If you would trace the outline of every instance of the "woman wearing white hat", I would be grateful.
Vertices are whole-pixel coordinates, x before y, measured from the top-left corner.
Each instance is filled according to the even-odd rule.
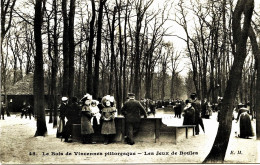
[[[106,96],[102,99],[102,103],[104,107],[102,110],[101,117],[103,121],[102,123],[101,134],[103,134],[105,139],[104,144],[106,145],[110,142],[112,134],[116,134],[116,130],[114,118],[115,118],[116,108],[114,107],[112,107],[111,102],[115,101],[114,100],[114,98],[110,96]]]
[[[63,138],[64,134],[65,120],[66,112],[68,108],[68,98],[66,97],[62,97],[61,100],[62,101],[60,107],[59,106],[60,112],[59,118],[60,116],[60,118],[57,131],[56,137],[58,138],[62,136]]]

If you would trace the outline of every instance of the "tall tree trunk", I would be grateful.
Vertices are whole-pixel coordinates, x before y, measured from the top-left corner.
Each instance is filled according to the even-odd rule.
[[[119,20],[118,18],[119,35],[119,43],[118,43],[120,55],[120,60],[119,75],[118,80],[119,78],[118,84],[119,82],[119,93],[118,97],[119,96],[117,100],[117,104],[119,105],[118,108],[119,108],[118,110],[119,114],[121,114],[121,110],[122,96],[122,84],[123,64],[124,58],[123,60],[124,55],[123,48],[122,31],[121,24],[121,0],[120,0],[119,5],[117,1],[118,0],[116,0],[118,15]]]
[[[141,23],[142,21],[140,13],[141,12],[140,10],[137,14],[136,28],[135,37],[135,49],[134,54],[135,62],[134,60],[135,65],[134,70],[134,83],[133,90],[135,94],[137,99],[140,99],[140,68],[140,62],[141,58],[140,51],[140,37]]]
[[[126,70],[127,54],[128,54],[127,51],[127,26],[128,10],[129,0],[127,0],[127,2],[125,12],[126,12],[125,14],[125,18],[124,22],[125,20],[124,29],[124,49],[125,47],[124,54],[123,70],[123,104],[126,100],[127,94],[127,83]]]
[[[246,45],[253,11],[254,7],[254,0],[238,0],[234,13],[232,29],[233,31],[234,44],[236,45],[236,48],[234,56],[234,61],[230,71],[229,78],[225,92],[223,100],[223,105],[220,111],[220,119],[218,131],[215,139],[214,143],[210,152],[203,162],[203,163],[224,162],[226,152],[229,141],[231,130],[232,121],[233,105],[234,100],[235,100],[239,84],[241,83],[243,65],[246,57]],[[241,26],[240,22],[241,20],[241,16],[244,12],[244,19],[243,30],[241,30]]]
[[[116,5],[114,8],[112,18],[112,23],[110,26],[110,22],[108,14],[107,8],[105,5],[105,9],[107,14],[108,24],[110,35],[110,45],[111,51],[110,68],[109,83],[108,92],[110,95],[114,94],[114,69],[117,69],[115,68],[114,67],[114,63],[115,59],[114,61],[115,56],[114,43],[114,39],[115,23],[116,7]]]
[[[41,26],[42,28],[43,15],[43,11],[42,6],[43,0],[36,0],[35,9],[34,30],[35,41],[36,49],[36,54],[34,57],[35,61],[34,80],[33,84],[34,92],[34,110],[37,111],[37,129],[35,135],[36,136],[44,136],[47,132],[46,122],[45,118],[44,101],[44,80],[43,59],[42,39]]]
[[[74,61],[75,53],[74,36],[74,26],[75,8],[75,1],[77,0],[70,0],[70,4],[69,21],[69,26],[68,31],[69,37],[68,35],[69,41],[69,82],[68,91],[68,95],[71,99],[72,96],[74,96],[74,80],[75,70]]]
[[[92,8],[92,18],[90,24],[90,35],[88,51],[87,55],[88,63],[87,81],[87,92],[92,95],[93,93],[93,83],[92,66],[93,50],[94,37],[94,33],[95,17],[96,16],[95,9],[95,1],[93,0],[91,0]]]
[[[97,44],[96,49],[95,62],[94,75],[94,79],[95,85],[93,87],[93,97],[97,99],[99,95],[99,66],[101,54],[101,37],[102,33],[103,17],[103,9],[106,2],[106,0],[100,0],[100,4],[98,18],[98,22],[97,39]]]
[[[54,19],[54,35],[53,33],[54,46],[53,44],[54,53],[52,69],[52,80],[53,98],[54,115],[53,118],[53,126],[54,128],[57,127],[57,115],[58,117],[57,108],[57,82],[58,64],[58,44],[57,27],[57,0],[53,0]]]
[[[50,76],[49,75],[50,79],[49,81],[48,79],[49,84],[48,101],[50,110],[49,123],[52,123],[53,121],[53,105],[54,107],[53,100],[53,85],[55,85],[51,83],[53,83],[53,67],[54,63],[51,53],[52,48],[51,45],[51,40],[50,23],[50,17],[48,14],[47,19],[47,30],[48,46],[48,55],[50,59],[52,67],[51,65],[51,67],[52,69],[48,71]]]
[[[69,80],[69,26],[67,12],[67,0],[62,0],[62,7],[63,25],[63,82],[62,95],[64,96],[68,96]]]
[[[256,65],[257,74],[256,87],[256,100],[259,100],[257,101],[256,102],[254,111],[255,110],[256,112],[256,136],[257,140],[260,140],[260,100],[260,67],[260,51],[259,47],[257,43],[256,35],[251,27],[249,31],[249,35],[252,47],[253,53],[255,57]]]

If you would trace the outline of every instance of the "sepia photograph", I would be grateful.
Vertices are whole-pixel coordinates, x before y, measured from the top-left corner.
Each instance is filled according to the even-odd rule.
[[[88,0],[1,0],[1,92],[0,125],[0,164],[174,164],[260,164],[260,0]]]

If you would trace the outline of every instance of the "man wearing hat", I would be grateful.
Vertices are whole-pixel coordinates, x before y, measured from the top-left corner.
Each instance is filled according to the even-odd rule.
[[[125,118],[126,122],[127,144],[133,145],[135,143],[133,137],[134,132],[137,133],[138,133],[139,125],[140,125],[141,115],[144,115],[145,118],[147,118],[147,114],[144,108],[141,104],[140,102],[135,100],[135,95],[132,93],[130,93],[129,96],[129,101],[125,102],[125,103],[122,108],[121,111]]]
[[[72,142],[70,139],[70,141],[68,140],[69,138],[72,134],[72,128],[73,124],[80,124],[80,120],[81,120],[80,116],[81,110],[77,102],[77,97],[73,97],[71,98],[71,102],[68,106],[67,104],[67,108],[65,112],[65,117],[66,117],[68,121],[67,121],[65,126],[64,129],[64,133],[63,135],[65,139],[65,142]]]
[[[200,102],[197,98],[197,94],[196,93],[192,93],[190,96],[191,100],[191,104],[195,110],[195,122],[194,124],[196,125],[195,130],[195,134],[198,135],[199,133],[199,126],[200,124],[202,128],[205,133],[204,129],[204,125],[201,117],[201,106]]]

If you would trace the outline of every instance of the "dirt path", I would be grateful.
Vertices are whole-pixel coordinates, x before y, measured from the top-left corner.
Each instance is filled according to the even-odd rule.
[[[13,115],[5,120],[0,120],[1,127],[0,146],[1,149],[0,154],[1,164],[12,164],[16,163],[23,164],[35,164],[39,163],[44,164],[59,163],[63,164],[80,163],[201,163],[207,155],[212,146],[217,130],[216,114],[213,114],[212,118],[203,120],[205,125],[206,133],[202,133],[198,136],[195,136],[176,145],[168,143],[137,143],[132,146],[120,143],[108,144],[110,145],[96,144],[92,145],[86,144],[84,145],[78,142],[68,143],[61,142],[61,140],[55,137],[56,129],[52,129],[52,124],[47,124],[48,130],[48,136],[44,137],[33,137],[36,129],[36,120],[22,119],[18,116]],[[226,163],[259,163],[259,153],[256,148],[260,148],[259,141],[257,142],[254,137],[251,139],[241,139],[236,137],[233,130],[231,136],[226,156]],[[180,119],[176,119],[171,115],[165,115],[162,122],[171,124],[176,123],[178,124],[182,122]],[[159,152],[166,155],[156,155]],[[181,155],[182,152],[191,155]],[[231,154],[232,150],[235,154]],[[255,121],[252,122],[255,126]]]

